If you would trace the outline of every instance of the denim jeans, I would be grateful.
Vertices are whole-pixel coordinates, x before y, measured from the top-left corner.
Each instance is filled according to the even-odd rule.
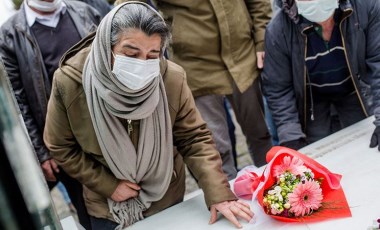
[[[92,230],[114,230],[118,225],[117,223],[109,220],[108,219],[98,218],[91,216],[90,217],[91,224],[92,226]]]
[[[354,92],[349,95],[344,97],[338,98],[333,98],[326,100],[314,101],[314,120],[311,120],[311,115],[308,111],[306,130],[307,140],[311,143],[323,138],[331,134],[336,131],[349,126],[365,118],[366,117],[360,104],[358,97],[355,92]],[[337,121],[332,115],[332,108],[334,109],[339,123]]]

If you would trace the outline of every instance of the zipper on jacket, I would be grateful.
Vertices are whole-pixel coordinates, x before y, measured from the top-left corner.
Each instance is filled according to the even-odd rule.
[[[304,67],[304,117],[303,115],[304,123],[304,132],[306,132],[307,122],[307,84],[307,69],[306,64],[307,48],[307,44],[308,42],[306,34],[304,34],[304,30],[305,31],[313,27],[314,26],[309,26],[305,28],[304,28],[302,32],[302,33],[304,37],[304,45],[305,43],[304,52],[304,62],[305,60]],[[314,120],[314,111],[312,107],[311,110],[311,120]]]
[[[310,120],[313,121],[314,121],[314,106],[313,95],[311,82],[308,70],[306,69],[307,73],[306,71],[306,79],[309,84],[310,84],[308,88],[309,88],[310,100]]]
[[[368,116],[368,114],[366,110],[363,102],[361,97],[354,79],[350,64],[347,54],[346,50],[346,46],[342,31],[342,24],[344,20],[352,14],[352,10],[350,13],[343,18],[342,19],[339,25],[340,33],[341,33],[341,37],[343,45],[345,57],[350,74],[351,78],[352,81],[355,88],[355,91],[357,95],[361,105],[363,111],[367,118]],[[345,10],[344,13],[348,11],[349,10]]]
[[[128,126],[127,124],[128,128],[127,126],[128,135],[131,137],[133,131],[132,120],[131,119],[127,119]]]

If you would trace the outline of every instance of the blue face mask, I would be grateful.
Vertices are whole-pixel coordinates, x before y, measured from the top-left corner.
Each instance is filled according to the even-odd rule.
[[[338,0],[307,0],[299,1],[301,0],[296,0],[297,7],[298,9],[298,13],[308,20],[312,22],[316,22],[317,23],[326,21],[329,17],[333,15],[334,11],[338,8]]]

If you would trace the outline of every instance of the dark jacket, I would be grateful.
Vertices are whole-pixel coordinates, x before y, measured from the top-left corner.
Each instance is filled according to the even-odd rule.
[[[111,5],[107,2],[109,1],[103,0],[77,0],[86,3],[95,8],[101,15],[103,18],[111,9]]]
[[[22,5],[19,11],[4,24],[0,30],[0,53],[10,80],[26,126],[30,137],[40,162],[50,159],[49,153],[43,141],[42,135],[44,129],[48,100],[50,96],[51,88],[51,81],[48,75],[37,43],[27,23],[25,14],[24,5]],[[100,15],[95,9],[84,3],[75,1],[65,1],[67,8],[66,12],[71,16],[79,34],[83,38],[91,32],[95,30],[101,19]]]
[[[306,84],[305,47],[307,43],[306,30],[312,28],[312,24],[297,14],[297,9],[294,0],[282,0],[282,9],[273,19],[266,29],[265,46],[266,54],[264,68],[262,75],[263,94],[267,97],[269,107],[273,114],[273,118],[278,128],[280,143],[305,137],[304,131],[306,122]],[[375,125],[380,125],[380,8],[380,1],[376,0],[341,0],[339,6],[343,13],[343,19],[339,25],[344,42],[346,57],[355,87],[356,92],[366,115],[375,114],[376,118]]]

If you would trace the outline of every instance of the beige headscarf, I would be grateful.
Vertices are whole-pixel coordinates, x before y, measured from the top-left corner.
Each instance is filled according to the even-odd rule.
[[[114,16],[119,9],[129,4],[141,4],[153,10],[149,5],[139,2],[128,2],[115,7],[110,13],[106,15],[99,26],[83,71],[83,81],[87,102],[98,141],[105,159],[112,172],[118,179],[131,181],[141,186],[138,197],[129,199],[123,202],[116,202],[108,198],[109,208],[116,222],[120,224],[116,229],[120,229],[130,225],[143,218],[143,211],[149,208],[152,202],[160,200],[168,189],[173,169],[173,154],[172,131],[165,88],[161,76],[156,77],[152,82],[140,90],[134,91],[120,83],[112,72],[111,65],[111,24]],[[125,128],[119,119],[141,120],[138,147],[136,151]]]

